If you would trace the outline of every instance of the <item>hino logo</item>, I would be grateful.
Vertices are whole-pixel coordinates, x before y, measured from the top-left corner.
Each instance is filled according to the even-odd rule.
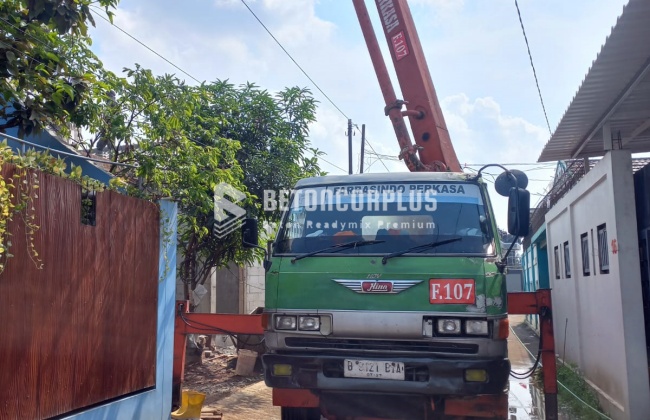
[[[394,6],[393,0],[378,0],[378,4],[381,14],[382,18],[382,22],[384,26],[386,32],[389,33],[397,27],[398,27],[400,23],[397,17]]]
[[[366,293],[391,293],[393,288],[393,283],[389,281],[364,281],[362,284],[362,291]]]
[[[401,292],[422,282],[421,280],[382,280],[380,281],[366,280],[332,279],[333,281],[358,293],[377,293],[396,294]]]

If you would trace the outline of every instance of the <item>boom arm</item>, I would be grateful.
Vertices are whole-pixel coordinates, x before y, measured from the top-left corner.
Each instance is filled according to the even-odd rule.
[[[410,171],[462,171],[451,141],[424,55],[406,0],[375,0],[403,96],[405,101],[397,100],[365,5],[364,0],[353,0],[355,8],[382,91],[386,105],[385,111],[393,124],[401,150],[400,154]],[[412,132],[415,139],[415,146],[411,142],[403,116],[408,116]],[[402,111],[402,105],[406,105],[406,110]]]

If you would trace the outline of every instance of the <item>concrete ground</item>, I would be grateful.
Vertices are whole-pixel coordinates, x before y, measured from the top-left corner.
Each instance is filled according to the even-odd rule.
[[[223,420],[254,420],[259,419],[280,420],[280,409],[272,405],[271,389],[265,386],[264,382],[259,382],[242,389],[210,406],[217,409],[223,413]],[[532,385],[530,379],[518,380],[511,377],[509,400],[509,420],[531,420],[544,419],[543,412],[543,395]],[[528,346],[532,353],[536,355],[536,336],[524,324],[524,316],[510,316],[510,324],[521,340],[511,333],[508,343],[509,355],[512,365],[512,369],[518,372],[527,371],[533,364],[533,359],[522,344],[520,340]]]
[[[255,420],[259,419],[276,420],[280,420],[280,408],[272,405],[271,389],[267,387],[263,381],[248,386],[210,406],[210,408],[215,408],[223,413],[223,420]]]

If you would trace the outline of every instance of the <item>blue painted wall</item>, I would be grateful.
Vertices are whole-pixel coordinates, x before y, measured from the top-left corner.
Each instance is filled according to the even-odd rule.
[[[65,418],[67,420],[122,420],[139,419],[148,420],[169,419],[171,411],[174,319],[176,276],[176,244],[177,208],[176,203],[169,201],[161,201],[161,227],[159,269],[160,280],[158,290],[157,341],[156,384],[155,389],[136,394],[104,405],[99,406]],[[164,238],[162,232],[167,232]]]
[[[544,288],[550,288],[549,272],[548,265],[548,256],[546,242],[546,226],[544,225],[532,236],[530,246],[525,250],[522,263],[524,279],[524,291],[532,292]],[[537,315],[526,315],[526,319],[530,326],[539,333],[539,324]]]

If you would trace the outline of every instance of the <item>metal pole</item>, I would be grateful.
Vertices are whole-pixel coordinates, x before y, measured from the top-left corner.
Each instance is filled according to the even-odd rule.
[[[348,138],[349,170],[349,174],[353,174],[353,169],[352,148],[352,120],[348,119]]]
[[[364,161],[365,157],[364,153],[365,145],[365,124],[362,124],[361,140],[361,144],[360,165],[360,173],[364,173]]]

